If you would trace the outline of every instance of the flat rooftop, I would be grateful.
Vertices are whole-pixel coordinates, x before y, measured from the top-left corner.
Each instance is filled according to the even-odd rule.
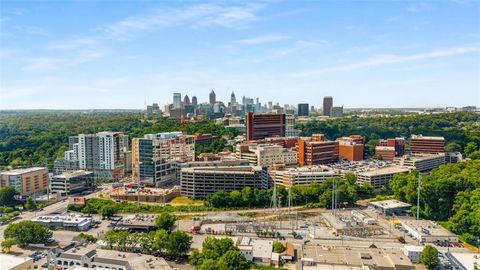
[[[92,172],[83,170],[78,170],[74,171],[69,171],[63,172],[63,173],[59,175],[55,175],[54,178],[70,178],[74,177],[83,176],[90,174],[92,174]]]
[[[130,264],[131,269],[138,270],[154,269],[163,270],[170,270],[172,269],[168,264],[163,258],[158,258],[153,256],[136,253],[131,253],[114,251],[110,250],[97,249],[97,258],[105,261],[112,260],[118,260],[126,262]]]
[[[47,170],[43,167],[30,167],[32,168],[14,169],[16,170],[4,171],[0,171],[0,176],[1,174],[5,175],[9,175],[13,176],[18,175],[35,172],[42,170]]]
[[[360,175],[362,175],[370,177],[375,176],[392,174],[401,173],[407,173],[410,171],[407,167],[391,166],[389,167],[377,168],[370,170],[357,173]]]
[[[421,235],[426,236],[448,236],[455,237],[457,236],[453,233],[444,228],[437,223],[429,220],[417,220],[413,218],[399,218],[400,222],[405,225],[413,229],[421,234]],[[422,228],[429,230],[429,234],[422,232]]]
[[[391,146],[377,146],[376,145],[375,150],[381,150],[388,151],[386,150],[391,151],[395,151],[395,147]]]
[[[474,265],[480,266],[480,255],[477,254],[479,253],[450,253],[453,257],[469,270],[473,270],[474,269]]]
[[[54,222],[75,223],[82,223],[86,221],[91,220],[91,218],[73,214],[64,214],[62,215],[48,215],[40,216],[32,218],[33,223],[34,222],[40,222],[47,223]]]
[[[32,258],[20,256],[12,255],[8,254],[0,253],[0,261],[2,262],[0,268],[0,269],[4,270],[3,269],[7,270],[8,269],[12,269],[28,261],[30,261],[33,259]]]
[[[393,209],[398,208],[411,207],[412,205],[401,201],[395,200],[383,200],[385,201],[380,201],[370,202],[369,204],[373,205],[376,207],[377,207],[385,209]]]
[[[412,135],[411,138],[413,139],[417,139],[434,140],[445,140],[444,137],[436,136],[430,136],[416,135]]]

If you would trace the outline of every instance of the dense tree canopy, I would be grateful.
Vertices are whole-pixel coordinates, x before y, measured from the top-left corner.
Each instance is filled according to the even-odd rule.
[[[250,264],[242,253],[230,238],[224,238],[218,239],[207,237],[202,244],[202,250],[201,252],[194,250],[188,262],[197,269],[206,269],[204,270],[212,269],[231,270],[229,269],[238,270],[246,270],[250,269]]]
[[[52,237],[52,232],[48,229],[40,224],[36,224],[31,221],[23,221],[16,223],[10,223],[7,227],[4,232],[4,238],[7,239],[12,238],[10,239],[15,239],[16,242],[22,245],[35,244],[44,244],[48,242],[46,241]]]
[[[448,164],[443,165],[428,174],[422,175],[420,198],[420,212],[423,217],[430,219],[441,221],[450,221],[445,223],[453,232],[463,235],[464,239],[473,243],[472,236],[480,234],[480,160],[473,160],[467,162]],[[397,174],[389,184],[396,198],[416,205],[417,197],[418,171],[413,171],[408,174]]]
[[[16,200],[15,202],[14,196],[18,194],[14,187],[10,186],[6,186],[8,187],[0,187],[0,205],[7,206],[11,206],[16,204],[17,202]]]
[[[301,131],[301,135],[309,136],[314,133],[321,133],[325,134],[327,138],[332,139],[353,134],[357,134],[365,136],[367,141],[366,150],[368,154],[373,154],[375,141],[381,138],[389,138],[398,136],[402,136],[408,138],[413,134],[417,134],[446,137],[447,145],[451,142],[457,144],[448,146],[453,149],[464,148],[470,141],[480,145],[480,126],[477,122],[480,118],[478,114],[466,112],[460,112],[458,113],[394,116],[388,117],[351,117],[326,121],[313,121],[297,126]]]
[[[159,116],[153,116],[147,119],[141,112],[67,112],[40,112],[1,112],[0,117],[0,167],[11,166],[15,167],[20,166],[44,165],[47,158],[51,167],[54,160],[63,156],[64,151],[68,149],[68,137],[82,133],[93,133],[103,131],[122,131],[132,137],[141,137],[145,134],[163,132],[183,130],[181,123],[177,120]],[[220,137],[224,135],[235,136],[238,132],[231,129],[227,129],[222,125],[217,124],[212,120],[185,124],[187,134],[208,133]],[[216,151],[223,147],[217,145],[213,147],[204,146],[206,150]]]

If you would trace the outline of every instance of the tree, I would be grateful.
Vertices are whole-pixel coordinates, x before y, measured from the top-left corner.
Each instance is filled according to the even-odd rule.
[[[438,250],[434,247],[430,245],[426,245],[420,255],[420,262],[424,264],[427,268],[431,270],[436,268],[439,264],[440,262],[438,258]]]
[[[95,243],[97,240],[93,235],[84,233],[83,232],[79,234],[78,237],[80,237],[91,243]]]
[[[26,201],[25,208],[29,210],[33,210],[37,208],[37,205],[35,201],[32,197],[28,197]]]
[[[16,223],[10,223],[7,227],[4,232],[4,239],[12,238],[16,240],[19,244],[24,246],[30,244],[45,244],[52,236],[52,232],[48,229],[40,224],[36,224],[31,221],[23,221]]]
[[[279,242],[275,242],[273,245],[273,248],[276,253],[281,253],[285,251],[286,249],[286,248],[283,244]]]
[[[3,241],[0,245],[4,253],[9,253],[12,246],[13,246],[18,243],[17,242],[14,238],[8,238]]]
[[[198,269],[201,270],[216,270],[220,269],[219,265],[218,265],[217,261],[211,259],[207,259],[202,263]]]
[[[207,237],[202,244],[202,252],[195,250],[193,251],[191,257],[190,255],[189,263],[197,269],[206,269],[204,270],[215,269],[225,270],[234,269],[249,269],[247,268],[228,268],[233,265],[228,262],[228,260],[232,260],[236,262],[241,267],[245,266],[244,261],[246,262],[244,255],[240,252],[238,248],[230,238],[223,238],[219,239]],[[238,257],[243,257],[243,259]],[[230,254],[228,256],[226,254]]]
[[[233,270],[246,270],[250,269],[250,264],[246,259],[244,255],[241,251],[237,250],[230,250],[226,252],[226,253],[222,255],[218,261],[218,269]]]
[[[169,236],[166,230],[162,229],[156,231],[154,237],[153,248],[160,251],[161,252],[167,245],[168,240],[169,242]]]
[[[192,237],[190,236],[186,233],[182,231],[174,231],[169,235],[168,240],[165,247],[168,254],[174,256],[174,257],[186,254],[189,250],[192,242]]]
[[[462,150],[462,146],[459,144],[455,142],[452,142],[448,143],[445,147],[445,151],[448,152],[461,152]]]
[[[102,218],[106,218],[108,219],[115,215],[117,211],[117,208],[112,205],[105,205],[100,208],[100,213],[102,216]]]
[[[168,213],[162,213],[156,218],[155,222],[155,226],[159,229],[162,229],[168,231],[169,231],[174,224],[177,219],[176,216],[173,215]]]
[[[476,142],[471,142],[467,143],[467,144],[464,149],[465,155],[468,157],[474,152],[478,150],[479,150],[478,146]]]
[[[10,186],[6,186],[8,187],[1,187],[0,190],[0,204],[4,206],[8,206],[15,205],[16,203],[14,196],[18,194],[14,187]]]

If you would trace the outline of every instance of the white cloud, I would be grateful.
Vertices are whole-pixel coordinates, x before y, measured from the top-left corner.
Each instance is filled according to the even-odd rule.
[[[114,23],[100,27],[101,32],[108,34],[112,38],[123,39],[128,38],[138,32],[154,29],[172,27],[180,25],[190,25],[193,27],[202,27],[216,25],[233,28],[238,27],[259,19],[256,13],[262,9],[264,5],[258,4],[248,4],[236,6],[231,6],[216,4],[199,4],[183,8],[157,9],[151,14],[143,16],[132,16]]]
[[[285,35],[263,35],[265,36],[260,36],[252,38],[239,40],[238,39],[237,43],[248,45],[257,45],[262,44],[271,43],[288,39],[289,37]]]
[[[80,65],[86,63],[90,62],[103,57],[107,53],[104,51],[84,50],[72,56],[64,57],[40,57],[26,60],[27,64],[23,68],[28,71],[44,71],[66,67],[71,67]]]
[[[336,72],[349,71],[364,68],[397,64],[405,63],[435,58],[452,56],[457,55],[469,53],[478,52],[480,48],[476,47],[458,47],[456,48],[451,48],[442,50],[438,50],[416,54],[410,55],[377,55],[363,61],[355,63],[337,66],[328,67],[315,70],[311,71],[302,72],[294,74],[295,77],[304,77],[320,75],[328,73]]]
[[[420,3],[412,4],[406,9],[411,13],[415,13],[423,11],[427,11],[431,10],[431,6],[425,2],[418,2]]]

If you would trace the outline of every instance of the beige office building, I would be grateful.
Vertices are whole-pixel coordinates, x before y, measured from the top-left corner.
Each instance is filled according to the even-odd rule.
[[[31,168],[19,169],[7,171],[0,172],[0,187],[12,186],[22,195],[30,195],[34,193],[41,193],[47,191],[48,183],[48,173],[46,168],[40,167],[33,167]]]

